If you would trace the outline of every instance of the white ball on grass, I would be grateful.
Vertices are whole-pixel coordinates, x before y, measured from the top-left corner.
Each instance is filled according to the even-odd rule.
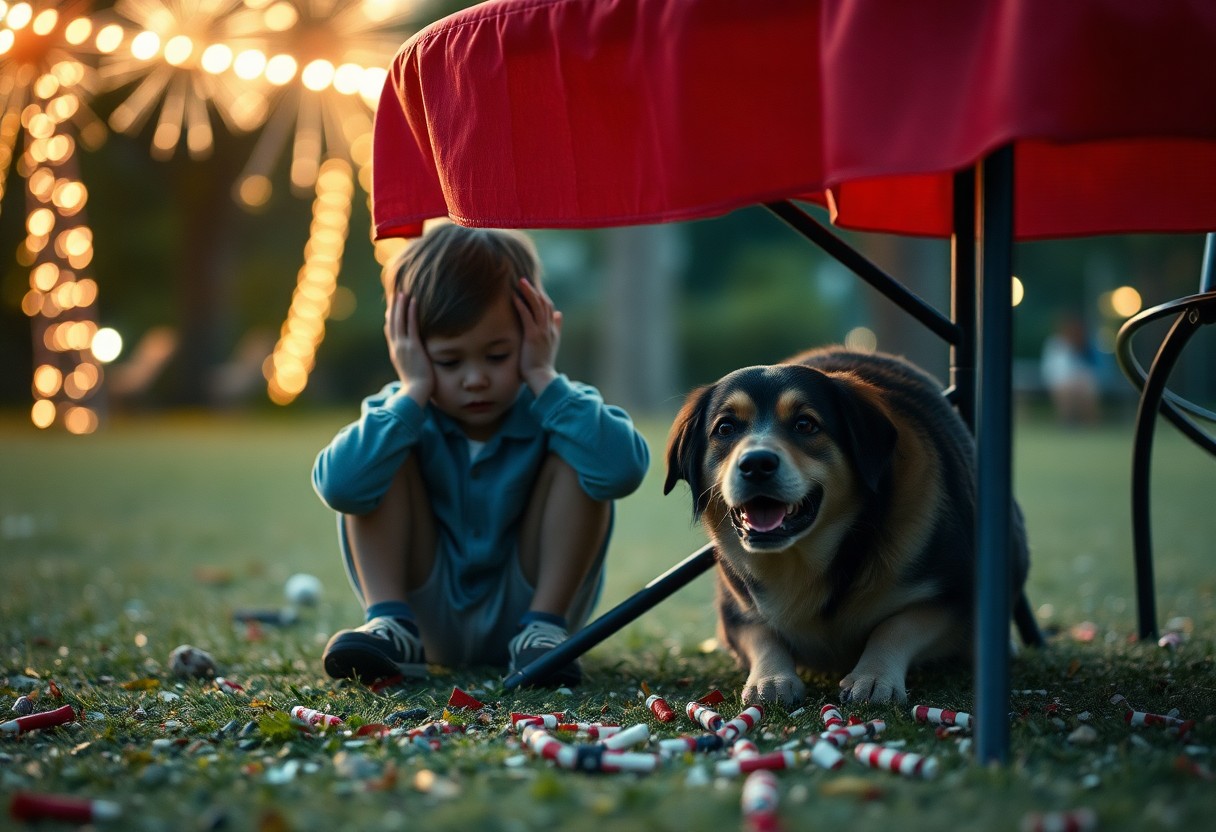
[[[319,600],[322,590],[321,581],[315,576],[304,573],[298,573],[289,577],[285,585],[285,595],[290,603],[306,606],[315,605]]]

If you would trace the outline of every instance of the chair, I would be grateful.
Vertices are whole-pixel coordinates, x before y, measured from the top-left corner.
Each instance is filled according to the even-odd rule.
[[[1116,337],[1116,353],[1120,369],[1141,392],[1135,424],[1132,473],[1132,523],[1139,638],[1156,640],[1158,634],[1153,573],[1150,504],[1151,455],[1157,414],[1161,413],[1185,435],[1211,454],[1216,455],[1216,440],[1185,414],[1189,413],[1216,423],[1216,414],[1171,393],[1166,386],[1171,372],[1187,343],[1199,327],[1216,322],[1216,233],[1208,233],[1206,238],[1199,293],[1174,300],[1143,311],[1126,321]],[[1158,348],[1148,372],[1140,365],[1132,351],[1133,336],[1146,325],[1172,315],[1175,321]]]

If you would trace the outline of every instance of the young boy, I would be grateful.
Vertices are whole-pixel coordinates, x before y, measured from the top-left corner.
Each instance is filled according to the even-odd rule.
[[[650,462],[648,447],[623,409],[605,404],[595,388],[569,380],[554,369],[562,318],[539,284],[540,264],[531,241],[520,233],[444,225],[415,241],[386,270],[386,341],[398,379],[363,401],[360,419],[341,430],[315,461],[312,483],[323,501],[339,513],[339,542],[349,578],[367,614],[364,625],[334,634],[324,650],[324,669],[333,678],[425,677],[427,660],[451,667],[486,663],[518,670],[568,638],[568,629],[582,627],[599,595],[612,520],[612,501],[636,490]],[[540,683],[575,684],[582,679],[579,665],[574,661]]]

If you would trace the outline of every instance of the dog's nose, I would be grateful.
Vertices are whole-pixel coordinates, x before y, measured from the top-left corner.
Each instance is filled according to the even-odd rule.
[[[739,458],[738,467],[743,479],[751,481],[763,481],[769,479],[777,470],[779,466],[779,458],[776,453],[766,450],[753,450],[745,453]]]

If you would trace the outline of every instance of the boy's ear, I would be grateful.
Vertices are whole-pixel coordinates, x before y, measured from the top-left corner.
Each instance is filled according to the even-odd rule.
[[[708,505],[708,498],[701,484],[701,469],[706,447],[704,424],[708,405],[713,388],[712,385],[698,388],[690,393],[674,421],[669,435],[666,455],[667,459],[667,470],[663,493],[668,495],[680,478],[688,482],[693,496],[693,515],[696,520]]]

